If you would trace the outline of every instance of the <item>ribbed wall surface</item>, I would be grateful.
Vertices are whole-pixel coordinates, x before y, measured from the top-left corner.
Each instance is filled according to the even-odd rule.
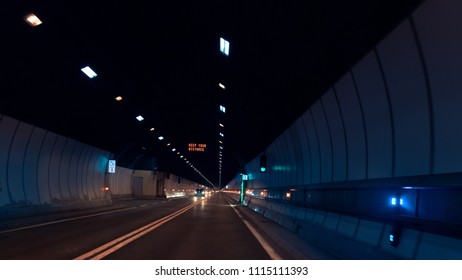
[[[252,187],[280,187],[334,182],[462,172],[462,132],[460,128],[462,96],[461,92],[460,71],[462,64],[462,20],[459,15],[462,11],[462,2],[452,0],[426,2],[353,67],[293,124],[266,149],[269,172],[261,175],[258,171],[258,157],[247,165],[247,171],[253,174]]]
[[[431,0],[424,3],[346,73],[314,104],[263,152],[267,159],[267,172],[259,173],[259,156],[244,166],[250,178],[247,185],[251,194],[247,196],[256,211],[266,213],[272,209],[265,209],[268,203],[275,203],[290,209],[282,217],[283,224],[316,242],[325,237],[325,245],[342,244],[341,240],[356,238],[354,249],[360,257],[369,258],[372,251],[377,249],[377,241],[372,249],[367,241],[372,235],[365,231],[346,236],[338,223],[320,223],[306,217],[298,217],[295,209],[300,206],[332,216],[342,215],[344,220],[361,218],[377,232],[382,232],[381,242],[385,242],[375,257],[382,258],[383,250],[397,257],[414,258],[460,258],[461,254],[454,254],[454,248],[461,247],[462,201],[462,81],[461,77],[462,61],[462,2],[454,0]],[[401,244],[396,248],[389,244],[388,237],[393,226],[403,229]],[[228,185],[232,188],[239,188],[242,179],[238,176]],[[427,250],[414,249],[403,255],[402,250],[419,247]],[[345,252],[335,252],[346,258],[352,257]],[[421,233],[432,238],[420,238]],[[319,232],[316,238],[310,232]],[[395,197],[395,204],[390,203]]]
[[[0,115],[0,207],[1,213],[14,216],[19,214],[10,209],[20,209],[17,207],[28,206],[32,207],[77,202],[88,202],[100,200],[109,200],[102,189],[105,185],[105,174],[110,153],[28,124],[4,115]]]

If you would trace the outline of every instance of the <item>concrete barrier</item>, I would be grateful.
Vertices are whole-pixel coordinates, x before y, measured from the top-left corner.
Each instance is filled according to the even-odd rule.
[[[296,233],[305,240],[321,248],[339,259],[462,259],[462,240],[460,239],[423,232],[412,229],[403,229],[398,247],[391,246],[389,236],[392,230],[391,225],[356,217],[280,203],[253,197],[246,198],[247,206],[254,211]]]

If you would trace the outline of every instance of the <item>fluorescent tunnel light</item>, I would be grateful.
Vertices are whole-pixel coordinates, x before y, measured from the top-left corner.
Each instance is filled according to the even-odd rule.
[[[87,67],[81,68],[81,71],[86,74],[89,78],[93,78],[97,76],[97,75],[89,66],[85,66]]]
[[[222,38],[220,38],[220,51],[227,56],[229,56],[229,53],[230,45],[228,41]]]

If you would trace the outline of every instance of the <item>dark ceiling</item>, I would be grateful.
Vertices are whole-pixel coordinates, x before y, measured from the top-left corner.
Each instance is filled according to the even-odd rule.
[[[239,170],[240,166],[255,157],[306,110],[320,95],[419,4],[421,0],[291,1],[264,0],[212,1],[2,1],[0,10],[1,60],[0,112],[63,135],[112,152],[120,165],[133,168],[165,170],[201,183],[219,185],[219,133],[224,132],[223,145],[222,184],[226,184]],[[33,11],[44,23],[36,27],[29,26],[22,18]],[[219,37],[230,41],[230,56],[225,56],[219,52]],[[205,152],[187,152],[188,143],[207,143]],[[88,65],[99,75],[91,80],[79,70]],[[226,106],[226,114],[220,113],[219,105]],[[141,123],[134,118],[139,114],[145,118]],[[186,157],[195,168],[190,167],[180,155]],[[225,91],[218,87],[219,82],[226,86]],[[119,102],[114,99],[119,95],[124,99]],[[164,141],[157,140],[160,135],[165,137]]]

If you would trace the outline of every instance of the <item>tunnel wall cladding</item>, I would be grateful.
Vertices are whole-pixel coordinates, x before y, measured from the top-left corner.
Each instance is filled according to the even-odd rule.
[[[403,235],[416,237],[417,245],[410,245],[411,241],[402,243],[417,249],[418,253],[399,253],[402,248],[394,248],[393,256],[423,258],[430,257],[431,247],[435,252],[434,258],[458,257],[453,248],[460,249],[460,240],[453,237],[461,231],[462,179],[462,132],[460,128],[462,96],[462,85],[460,77],[462,66],[462,21],[462,2],[455,0],[426,0],[329,88],[326,92],[283,133],[261,153],[266,155],[268,172],[260,173],[259,156],[246,164],[244,168],[250,179],[247,184],[249,189],[271,192],[275,190],[289,191],[293,189],[300,193],[304,190],[320,187],[334,188],[338,185],[347,186],[348,190],[328,192],[332,197],[318,196],[327,201],[331,198],[340,199],[343,194],[346,204],[356,202],[356,213],[358,226],[355,231],[363,232],[367,226],[377,229],[368,232],[386,232],[393,222],[368,223],[370,212],[364,217],[361,212],[373,209],[376,217],[387,216],[390,208],[385,204],[388,183],[396,193],[403,193],[412,199],[406,214],[399,217],[398,222],[409,216],[423,225],[422,220],[431,223],[436,231],[439,224],[451,229],[445,234],[426,230],[416,231],[411,227],[404,226]],[[339,209],[331,212],[327,204],[315,208],[326,213],[338,213],[340,226],[347,222]],[[239,188],[242,177],[238,174],[228,185],[232,188]],[[320,223],[313,220],[307,224],[320,231]],[[334,220],[335,214],[328,214],[326,221]],[[339,230],[330,230],[322,239]],[[303,233],[306,221],[299,225]],[[314,200],[321,190],[313,192]],[[322,219],[318,211],[315,219]],[[407,178],[422,178],[419,181]]]
[[[105,180],[107,164],[111,154],[105,151],[26,123],[5,115],[0,115],[0,218],[13,218],[34,215],[76,210],[80,209],[111,205],[112,201],[109,195],[103,188],[106,184]]]

